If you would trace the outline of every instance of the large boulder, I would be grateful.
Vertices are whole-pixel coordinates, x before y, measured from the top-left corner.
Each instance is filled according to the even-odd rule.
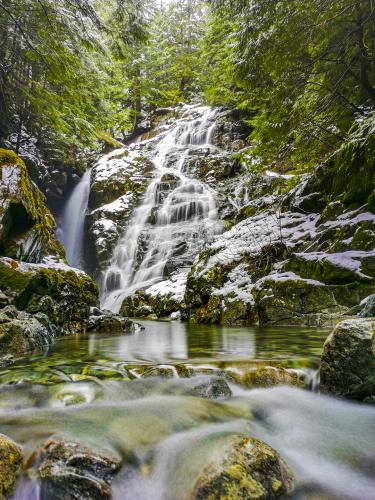
[[[9,498],[13,492],[14,487],[18,477],[22,463],[23,457],[22,449],[13,441],[8,437],[0,433],[0,498]]]
[[[106,452],[93,450],[78,443],[60,440],[56,441],[52,440],[46,444],[41,453],[42,462],[38,469],[41,484],[40,495],[41,500],[111,500],[111,483],[115,474],[119,471],[121,464],[121,459]]]
[[[325,342],[320,367],[320,388],[321,392],[358,400],[370,400],[375,397],[375,322],[371,319],[351,319],[339,323]]]
[[[84,331],[90,312],[90,306],[96,306],[98,302],[98,290],[96,285],[90,277],[84,273],[68,266],[62,262],[50,259],[41,264],[33,264],[21,262],[7,258],[0,258],[0,278],[1,288],[6,297],[9,305],[14,305],[18,310],[27,312],[31,314],[42,313],[46,315],[50,322],[65,332],[71,332]]]
[[[196,500],[225,498],[236,499],[246,498],[253,499],[274,499],[286,496],[292,492],[294,480],[292,473],[276,451],[262,441],[249,437],[233,436],[228,442],[224,450],[203,469],[196,483],[193,496]]]
[[[0,311],[0,355],[12,355],[17,356],[31,352],[37,349],[45,348],[53,341],[55,334],[54,327],[50,324],[47,316],[41,313],[34,315],[29,314],[23,311],[19,311],[13,306],[8,306]]]
[[[55,238],[55,220],[46,206],[44,196],[30,179],[25,164],[16,154],[11,151],[0,149],[0,198],[1,202],[0,211],[0,255],[31,262],[40,262],[44,256],[52,255],[64,256],[64,250]]]

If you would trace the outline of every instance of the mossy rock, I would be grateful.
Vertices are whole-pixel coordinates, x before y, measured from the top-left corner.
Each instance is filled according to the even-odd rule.
[[[204,468],[196,483],[193,496],[197,500],[212,500],[223,499],[240,500],[245,498],[249,499],[266,500],[284,497],[292,492],[294,481],[292,472],[281,458],[277,452],[265,443],[254,438],[247,437],[233,436],[229,440],[227,445],[221,454]]]
[[[98,287],[89,276],[82,272],[77,272],[65,265],[53,267],[35,264],[27,264],[4,258],[0,259],[0,281],[3,291],[10,297],[10,303],[20,310],[35,314],[40,312],[45,314],[53,324],[63,328],[67,331],[84,331],[90,312],[90,307],[98,304]]]
[[[41,463],[38,468],[41,485],[40,490],[40,500],[61,499],[73,499],[90,500],[94,499],[101,500],[112,499],[111,482],[121,467],[121,460],[117,457],[103,451],[93,450],[79,443],[59,440],[51,440],[45,444],[37,457]]]
[[[0,499],[10,498],[19,474],[22,463],[23,457],[22,449],[13,441],[8,437],[0,433]]]
[[[321,359],[320,374],[320,388],[321,392],[332,394],[336,396],[363,401],[375,397],[375,321],[371,319],[350,319],[338,324],[325,342]]]
[[[335,295],[340,289],[340,287],[332,287],[302,279],[298,276],[281,279],[276,275],[265,278],[257,285],[254,294],[258,309],[259,318],[260,324],[264,325],[271,324],[305,326],[322,326],[330,324],[348,312],[349,308],[337,301]],[[345,289],[343,293],[348,290],[344,287],[341,288]]]
[[[9,355],[20,356],[32,352],[37,349],[46,348],[54,340],[54,332],[52,327],[49,323],[47,317],[43,315],[38,315],[34,316],[24,312],[19,312],[13,306],[9,306],[0,312],[0,354],[5,355]]]
[[[22,159],[13,152],[8,150],[0,149],[0,171],[1,175],[0,186],[0,196],[2,200],[2,205],[0,211],[0,255],[18,259],[29,262],[40,262],[46,255],[53,255],[64,256],[64,250],[60,243],[55,239],[56,224],[53,216],[46,206],[46,200],[44,196],[30,179],[25,165]]]
[[[299,379],[297,373],[286,370],[284,368],[280,368],[269,366],[264,367],[262,366],[247,371],[243,374],[240,381],[244,385],[249,388],[254,388],[258,387],[267,388],[279,385],[290,385],[300,387],[304,385]]]
[[[332,195],[337,198],[339,197],[345,205],[362,205],[367,202],[371,204],[374,197],[375,181],[375,134],[370,134],[366,139],[366,143],[358,142],[350,142],[344,145],[334,158],[334,176],[332,188]]]

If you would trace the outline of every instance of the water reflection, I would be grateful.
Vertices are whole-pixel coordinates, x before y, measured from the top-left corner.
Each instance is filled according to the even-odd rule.
[[[86,338],[78,336],[74,341],[70,338],[60,339],[51,349],[49,355],[55,353],[84,354],[94,357],[100,356],[120,361],[129,362],[163,363],[213,359],[220,360],[289,360],[307,359],[313,366],[317,365],[324,341],[328,334],[327,330],[322,330],[303,328],[288,328],[224,327],[209,325],[194,325],[178,322],[143,321],[144,330],[132,335],[117,335],[112,336],[92,335]]]

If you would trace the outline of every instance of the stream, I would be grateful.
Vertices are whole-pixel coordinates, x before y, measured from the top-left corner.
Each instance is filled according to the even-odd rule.
[[[29,453],[52,436],[64,436],[92,446],[103,448],[121,456],[125,465],[112,483],[114,499],[188,499],[198,473],[217,448],[224,437],[233,434],[256,436],[279,451],[294,471],[297,481],[296,498],[374,499],[375,483],[373,473],[375,461],[373,442],[375,422],[373,409],[369,406],[340,401],[305,390],[284,386],[267,389],[248,390],[235,383],[235,374],[256,366],[285,366],[313,380],[327,331],[307,328],[262,328],[203,326],[188,325],[180,322],[144,322],[143,329],[131,335],[94,335],[61,338],[48,350],[20,360],[11,367],[0,369],[0,419],[1,431],[13,438]],[[233,396],[210,400],[192,395],[191,388],[195,384],[219,377],[227,378]],[[38,485],[30,471],[26,471],[25,477],[14,497],[21,500],[39,498]]]

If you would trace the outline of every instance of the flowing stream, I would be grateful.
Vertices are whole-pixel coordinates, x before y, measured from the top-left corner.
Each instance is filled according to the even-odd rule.
[[[48,351],[20,360],[10,368],[0,369],[0,430],[23,445],[26,455],[51,438],[59,436],[84,443],[96,449],[103,448],[123,458],[123,466],[113,483],[113,500],[188,500],[201,469],[222,450],[222,446],[230,435],[254,436],[268,443],[280,452],[293,470],[297,482],[296,499],[348,499],[369,500],[374,498],[375,430],[374,409],[370,406],[335,400],[306,390],[283,386],[267,389],[246,389],[235,382],[234,375],[257,366],[285,366],[307,376],[317,369],[326,330],[302,328],[231,328],[187,325],[179,322],[143,322],[145,329],[131,335],[91,335],[87,337],[61,338]],[[218,377],[227,379],[233,396],[210,400],[195,396],[190,392],[196,384],[208,383]],[[27,469],[14,498],[18,500],[39,500],[39,486],[32,469]]]
[[[217,111],[207,107],[193,107],[194,115],[189,114],[189,110],[156,144],[153,153],[155,172],[154,178],[147,189],[142,203],[135,211],[128,228],[115,249],[111,264],[104,277],[102,284],[102,307],[118,312],[124,297],[139,289],[148,287],[164,279],[166,267],[171,260],[178,261],[179,267],[189,267],[203,241],[222,229],[218,220],[214,192],[204,183],[187,175],[184,170],[186,162],[197,150],[208,150],[217,149],[212,144],[212,138],[216,127],[215,116]]]
[[[84,269],[84,233],[85,219],[87,210],[90,191],[90,187],[91,169],[88,169],[84,174],[80,182],[76,185],[71,194],[63,211],[59,233],[61,241],[65,248],[67,260],[72,267]]]

